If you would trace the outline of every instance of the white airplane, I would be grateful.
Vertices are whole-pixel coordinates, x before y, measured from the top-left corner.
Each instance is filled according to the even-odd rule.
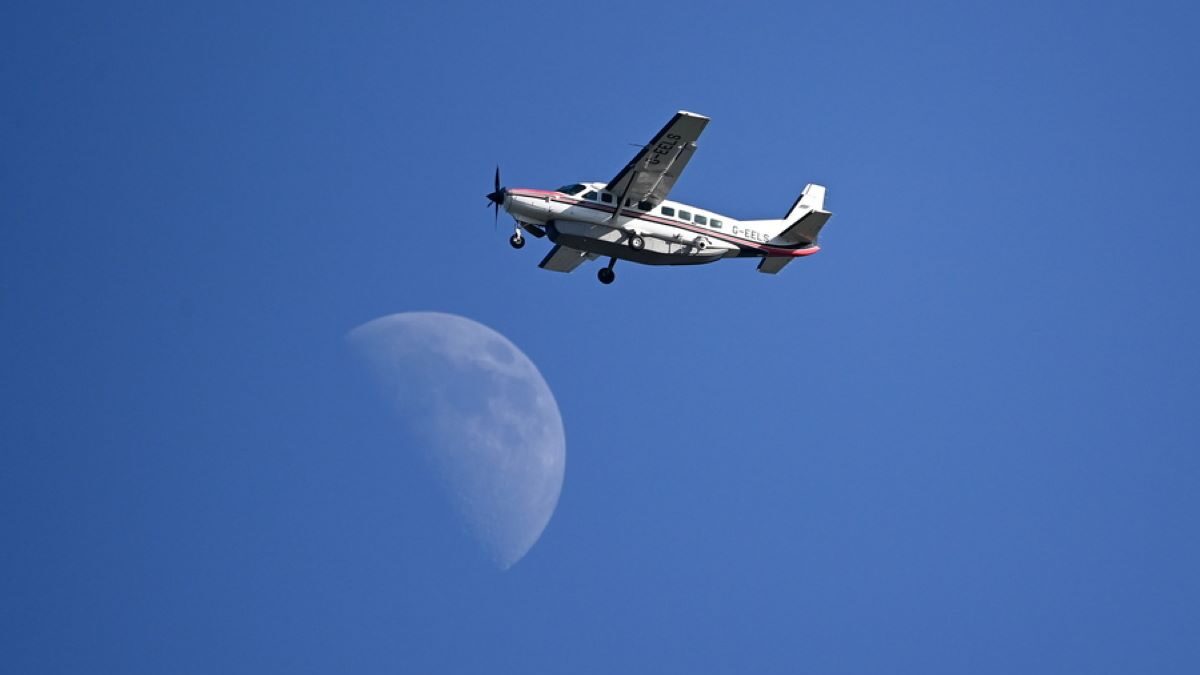
[[[782,220],[738,220],[704,209],[665,199],[694,153],[697,140],[710,118],[680,110],[640,152],[610,182],[572,183],[553,191],[501,187],[499,168],[495,170],[494,191],[486,196],[494,205],[497,218],[501,206],[514,217],[517,225],[509,243],[517,250],[525,245],[522,229],[539,238],[548,236],[555,245],[538,266],[552,271],[571,272],[583,262],[602,256],[610,257],[608,265],[597,273],[601,283],[610,284],[615,278],[614,267],[618,259],[653,265],[679,265],[708,263],[727,258],[761,258],[757,270],[774,275],[794,259],[818,252],[817,236],[832,213],[823,209],[826,187],[809,183]]]

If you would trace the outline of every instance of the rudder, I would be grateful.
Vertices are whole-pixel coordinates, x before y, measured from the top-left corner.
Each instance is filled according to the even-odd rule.
[[[803,216],[806,210],[822,210],[824,206],[824,202],[826,194],[826,187],[816,184],[808,184],[797,199],[790,210],[786,219],[789,222],[793,222]]]
[[[789,211],[785,219],[788,228],[779,236],[783,240],[799,244],[810,245],[816,242],[820,231],[832,214],[824,209],[824,202],[826,194],[826,187],[816,184],[808,184]]]

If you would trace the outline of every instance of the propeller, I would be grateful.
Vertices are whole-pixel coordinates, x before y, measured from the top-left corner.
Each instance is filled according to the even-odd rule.
[[[497,165],[494,176],[494,191],[485,196],[493,204],[494,210],[494,229],[498,221],[498,214],[500,206],[503,204],[506,194],[506,189],[501,187],[499,166]]]

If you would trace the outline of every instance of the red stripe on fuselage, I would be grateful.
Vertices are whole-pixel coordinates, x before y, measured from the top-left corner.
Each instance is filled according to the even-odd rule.
[[[702,229],[687,222],[670,220],[643,212],[622,210],[621,216],[661,224],[708,236],[746,248],[765,252],[775,256],[803,257],[820,251],[820,246],[793,249],[770,246],[724,233],[720,233],[707,229]],[[617,208],[574,198],[559,192],[533,189],[510,189],[509,193],[517,196],[536,197],[540,198],[549,197],[554,201],[574,206],[580,206],[607,213],[615,213]]]

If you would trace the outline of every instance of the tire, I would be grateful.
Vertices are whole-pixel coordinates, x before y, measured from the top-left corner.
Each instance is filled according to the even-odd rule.
[[[524,238],[518,233],[514,233],[509,239],[510,245],[515,249],[519,249],[523,247],[525,243]]]
[[[644,249],[645,245],[644,239],[640,236],[635,234],[630,237],[628,241],[628,244],[630,248],[636,251],[640,251]]]
[[[601,268],[598,272],[598,278],[602,284],[609,285],[615,280],[615,273],[611,269],[605,268]]]

